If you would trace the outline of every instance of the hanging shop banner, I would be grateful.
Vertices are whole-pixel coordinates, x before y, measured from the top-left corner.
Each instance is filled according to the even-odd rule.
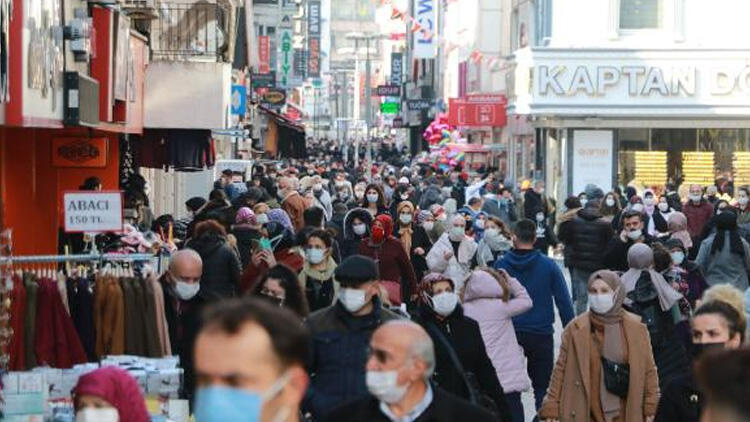
[[[391,55],[391,68],[390,79],[391,85],[400,86],[402,85],[403,73],[403,53],[397,52],[392,52]]]
[[[504,127],[507,122],[506,110],[507,100],[504,95],[494,94],[473,94],[465,97],[449,99],[449,108],[448,123],[455,126],[473,126],[496,127]]]
[[[418,111],[430,109],[432,106],[432,101],[425,99],[417,99],[413,100],[406,100],[407,106],[408,111]]]
[[[277,86],[283,89],[289,88],[289,80],[291,76],[293,55],[292,44],[292,37],[293,33],[291,28],[280,28],[280,37],[279,50],[277,56],[277,74],[279,78],[277,82]]]
[[[413,32],[413,56],[417,59],[426,59],[435,58],[437,53],[437,41],[432,34],[437,30],[437,14],[438,0],[413,0],[415,15],[415,20],[424,31],[418,30]]]
[[[270,41],[269,36],[258,36],[258,49],[259,65],[258,69],[260,74],[268,74],[270,71]]]
[[[231,114],[233,115],[244,116],[246,110],[247,88],[243,85],[232,85],[231,96]]]
[[[308,77],[316,78],[320,77],[321,70],[320,67],[321,33],[321,0],[308,0],[308,49],[307,72]]]
[[[612,187],[613,169],[613,132],[605,130],[575,130],[573,134],[573,143],[572,166],[573,170],[572,183],[572,192],[583,192],[588,184],[592,184],[602,187],[606,192]]]
[[[277,89],[269,89],[263,96],[263,103],[270,105],[276,108],[280,107],[284,105],[286,101],[286,95],[285,91]]]
[[[400,103],[396,102],[384,102],[380,104],[380,109],[381,113],[387,115],[392,115],[397,114],[401,111]]]
[[[376,88],[375,95],[378,96],[396,97],[400,97],[401,88],[400,85],[381,85]]]
[[[253,88],[269,88],[275,87],[275,80],[276,78],[275,73],[273,71],[267,74],[253,73],[251,75],[251,84]]]
[[[123,228],[123,196],[121,191],[71,191],[63,193],[64,215],[64,229],[66,233],[90,232],[94,233],[109,232],[121,232]]]
[[[57,167],[96,168],[101,168],[106,167],[107,163],[108,149],[108,139],[104,137],[96,138],[54,138],[52,141],[52,166]]]

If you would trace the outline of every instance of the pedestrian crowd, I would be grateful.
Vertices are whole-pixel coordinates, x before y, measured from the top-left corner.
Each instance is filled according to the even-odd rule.
[[[344,161],[331,149],[312,150],[310,159],[256,165],[245,185],[238,189],[235,174],[225,172],[206,198],[193,198],[185,203],[190,217],[175,221],[168,215],[156,219],[178,228],[169,269],[161,276],[170,338],[185,370],[185,392],[197,421],[455,421],[460,420],[522,422],[531,410],[542,421],[640,422],[650,421],[750,421],[750,351],[744,348],[750,307],[750,209],[748,188],[686,186],[684,202],[675,186],[605,191],[594,185],[558,204],[547,194],[542,180],[506,184],[492,168],[442,169],[418,163],[398,167],[386,161],[356,165]],[[101,393],[101,407],[118,410],[122,421],[135,409],[116,393]],[[86,410],[98,389],[78,389],[77,407]],[[556,320],[564,327],[557,354],[554,338]],[[524,409],[523,392],[532,392],[534,409]],[[115,381],[123,374],[98,375]]]

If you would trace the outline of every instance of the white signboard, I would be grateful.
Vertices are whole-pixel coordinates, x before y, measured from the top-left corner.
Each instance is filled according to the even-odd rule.
[[[414,58],[421,59],[426,59],[435,58],[437,53],[437,14],[438,0],[413,0],[414,6],[415,20],[425,31],[420,30],[413,33],[414,51],[413,49]]]
[[[78,191],[64,193],[64,232],[122,232],[123,225],[122,210],[123,212],[122,193],[118,191]]]
[[[611,190],[613,170],[613,132],[605,130],[575,130],[573,137],[573,155],[572,160],[573,176],[572,191],[574,195],[584,191],[587,184],[594,184],[606,192]]]

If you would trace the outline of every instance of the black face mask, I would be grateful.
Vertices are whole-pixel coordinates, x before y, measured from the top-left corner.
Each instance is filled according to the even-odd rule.
[[[273,305],[278,307],[282,307],[284,304],[284,299],[279,298],[272,296],[264,294],[260,294],[259,297],[264,300]]]
[[[708,354],[714,353],[714,352],[725,349],[725,342],[715,342],[713,343],[691,343],[691,349],[692,359],[695,360],[699,359]]]

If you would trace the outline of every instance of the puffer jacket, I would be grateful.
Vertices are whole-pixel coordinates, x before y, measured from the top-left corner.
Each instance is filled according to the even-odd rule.
[[[565,244],[567,261],[569,266],[589,271],[594,271],[604,268],[604,252],[613,234],[610,223],[603,219],[598,209],[591,207],[586,207],[578,212],[576,217],[569,223],[561,224],[558,237]]]
[[[345,216],[343,222],[343,239],[341,242],[341,256],[342,260],[349,256],[359,253],[359,249],[363,239],[369,235],[369,228],[373,219],[372,215],[364,208],[352,208]],[[355,234],[352,227],[354,218],[357,218],[364,222],[367,228],[365,233],[361,236]]]
[[[477,245],[472,238],[465,236],[461,242],[458,251],[458,257],[454,252],[448,233],[444,233],[433,246],[426,257],[427,266],[430,271],[440,273],[450,278],[454,283],[457,292],[461,291],[465,281],[468,277],[470,273],[470,269],[473,264],[477,248]],[[446,260],[444,254],[449,251],[452,255],[450,259]]]
[[[191,239],[186,246],[196,251],[201,256],[203,264],[201,280],[201,290],[206,290],[206,293],[214,294],[224,298],[236,296],[242,271],[241,262],[235,251],[224,236],[205,235],[199,238]]]
[[[464,296],[464,314],[478,322],[487,353],[494,367],[505,393],[527,391],[530,387],[530,381],[527,372],[523,350],[518,344],[511,318],[527,311],[532,308],[532,301],[528,293],[518,280],[512,277],[508,278],[511,296],[507,303],[501,299],[504,293],[503,289],[494,278],[484,271],[475,271],[466,286]]]

